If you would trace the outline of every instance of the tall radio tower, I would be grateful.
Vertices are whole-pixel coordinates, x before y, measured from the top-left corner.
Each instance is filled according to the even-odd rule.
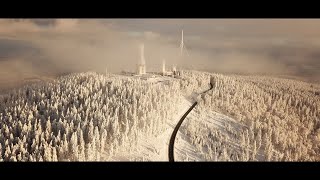
[[[182,29],[182,33],[180,47],[180,56],[183,56],[183,52],[184,48],[187,55],[188,56],[189,56],[188,52],[184,43],[184,36],[183,31]]]

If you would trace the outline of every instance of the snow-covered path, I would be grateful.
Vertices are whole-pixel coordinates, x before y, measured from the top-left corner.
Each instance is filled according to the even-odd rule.
[[[168,155],[169,153],[168,148],[171,136],[174,129],[181,118],[185,113],[192,106],[193,100],[200,94],[196,93],[189,97],[181,97],[183,102],[179,104],[179,110],[177,114],[171,119],[167,121],[166,125],[166,129],[163,133],[156,137],[142,137],[138,138],[137,146],[130,151],[132,152],[128,152],[125,147],[122,150],[121,148],[113,155],[107,160],[110,161],[169,161]],[[192,110],[181,125],[177,133],[175,141],[174,152],[175,161],[206,161],[206,159],[201,151],[197,150],[197,149],[191,142],[190,137],[187,137],[185,128],[191,120],[200,121],[205,123],[206,125],[215,127],[223,131],[226,124],[229,124],[233,127],[237,129],[240,125],[237,121],[229,117],[217,112],[210,111],[205,114],[201,114],[197,111]],[[235,148],[237,148],[238,144],[237,142],[228,142],[234,144]]]
[[[156,137],[145,137],[139,138],[136,149],[132,150],[130,153],[125,150],[121,150],[121,147],[116,154],[111,157],[108,161],[168,161],[168,148],[171,135],[176,125],[183,115],[189,108],[189,107],[193,104],[186,99],[187,98],[182,97],[182,102],[179,106],[179,113],[176,114],[171,120],[167,121],[166,128],[166,129],[163,133]]]
[[[137,145],[128,152],[127,147],[119,148],[116,153],[106,160],[109,161],[169,161],[169,149],[168,149],[171,136],[174,129],[183,116],[189,109],[192,105],[194,101],[199,95],[199,93],[194,93],[189,97],[182,97],[182,103],[178,104],[179,108],[178,113],[171,119],[167,121],[166,126],[166,130],[157,137],[142,137],[138,138]],[[206,126],[210,126],[218,129],[225,133],[225,126],[228,124],[237,130],[241,126],[238,122],[230,117],[224,115],[213,111],[209,111],[204,114],[197,112],[199,111],[192,110],[182,123],[176,135],[174,148],[173,152],[175,161],[205,161],[207,160],[204,154],[192,144],[190,138],[186,135],[186,131],[185,129],[190,121],[203,122]],[[239,143],[231,141],[227,142],[233,145],[235,149],[238,149]],[[208,91],[204,91],[204,93]]]
[[[188,110],[181,118],[179,122],[177,124],[173,132],[170,140],[169,149],[169,160],[170,162],[174,162],[174,145],[175,139],[180,127],[184,120],[187,116],[194,108],[197,104],[198,103],[197,101],[193,103],[193,104]],[[209,91],[213,89],[213,86],[211,82],[210,84],[210,88],[207,90],[199,94],[200,96],[200,94],[204,94]],[[196,98],[195,98],[193,99],[198,99]]]

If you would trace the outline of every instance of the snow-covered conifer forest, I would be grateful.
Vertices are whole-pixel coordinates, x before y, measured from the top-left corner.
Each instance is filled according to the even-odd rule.
[[[139,161],[168,160],[167,151],[168,140],[174,127],[186,109],[190,107],[193,102],[198,101],[197,105],[184,121],[179,131],[175,144],[176,161],[320,161],[320,85],[293,80],[277,78],[268,76],[252,76],[226,75],[196,71],[183,71],[180,78],[175,78],[158,76],[152,79],[146,79],[130,76],[112,74],[104,75],[92,72],[72,74],[60,77],[54,81],[31,84],[14,90],[7,94],[0,96],[0,161],[93,161],[126,160]],[[211,76],[215,81],[213,89],[203,94],[209,87]]]
[[[229,76],[217,74],[212,74],[215,78],[216,82],[214,89],[202,96],[197,107],[183,128],[186,136],[196,148],[197,154],[201,154],[203,160],[222,161],[320,161],[320,88],[319,84],[313,84],[292,80],[263,76]]]

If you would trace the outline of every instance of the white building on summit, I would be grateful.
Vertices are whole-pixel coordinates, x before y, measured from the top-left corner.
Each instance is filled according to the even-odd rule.
[[[140,75],[146,74],[146,67],[144,53],[144,45],[143,43],[140,47],[140,61],[137,66],[137,74]]]

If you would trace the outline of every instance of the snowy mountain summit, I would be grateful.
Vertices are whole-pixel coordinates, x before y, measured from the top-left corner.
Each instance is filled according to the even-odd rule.
[[[92,72],[73,74],[61,77],[51,82],[43,82],[27,85],[19,89],[12,90],[9,94],[0,96],[0,161],[168,161],[168,147],[169,139],[174,128],[181,117],[194,101],[199,102],[184,121],[177,135],[175,145],[175,152],[176,161],[319,161],[320,125],[320,85],[298,81],[264,76],[245,76],[216,74],[196,71],[184,71],[180,78],[157,76],[147,79],[131,76],[110,74],[103,75]],[[214,78],[214,88],[200,95],[209,88],[209,82]]]

